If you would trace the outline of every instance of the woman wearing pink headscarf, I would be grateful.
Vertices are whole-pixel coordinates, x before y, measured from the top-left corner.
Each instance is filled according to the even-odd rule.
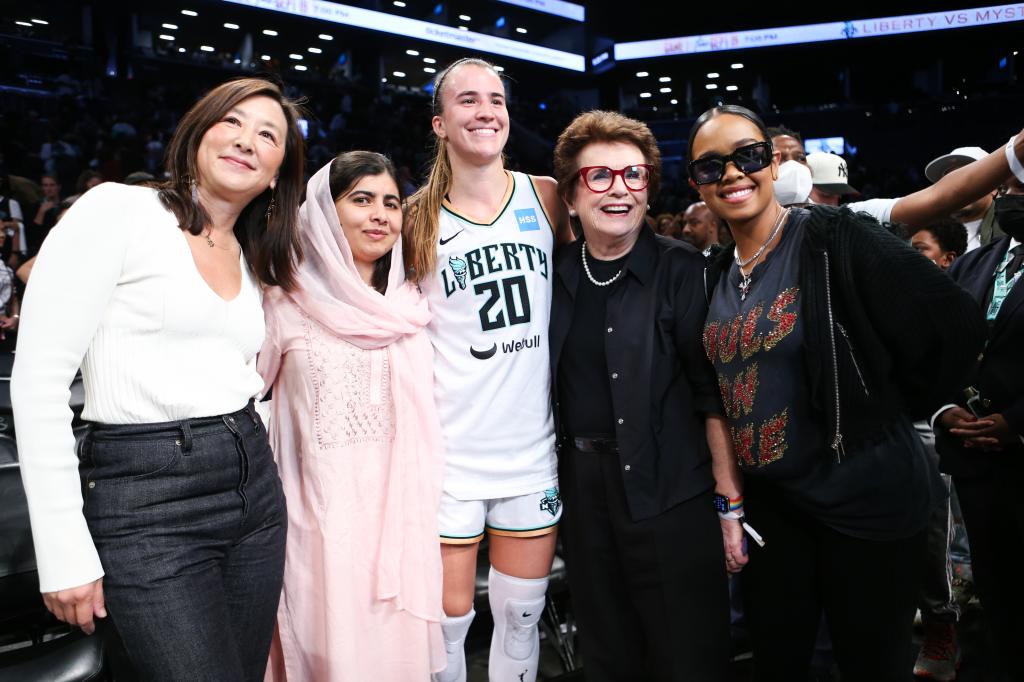
[[[437,521],[442,472],[441,438],[433,394],[432,349],[423,331],[431,315],[417,288],[405,282],[401,245],[402,210],[395,170],[388,158],[368,151],[341,154],[311,178],[300,214],[304,256],[294,293],[269,288],[263,300],[268,333],[257,364],[272,396],[270,435],[287,499],[289,523],[284,585],[278,616],[278,635],[268,676],[289,682],[342,680],[421,681],[446,664],[440,627],[442,580]]]

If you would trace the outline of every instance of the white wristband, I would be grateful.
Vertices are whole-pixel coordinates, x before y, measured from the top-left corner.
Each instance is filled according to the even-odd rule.
[[[1009,167],[1012,172],[1020,182],[1024,183],[1024,166],[1017,157],[1014,148],[1014,144],[1017,138],[1016,134],[1015,136],[1011,137],[1005,148],[1005,152]]]

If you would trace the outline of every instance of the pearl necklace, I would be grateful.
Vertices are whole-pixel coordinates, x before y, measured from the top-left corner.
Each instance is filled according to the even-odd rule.
[[[586,254],[587,250],[586,242],[583,240],[581,253],[583,266],[587,277],[591,283],[597,286],[607,286],[613,283],[621,276],[623,269],[621,269],[610,279],[606,281],[598,281],[592,274],[589,268]]]

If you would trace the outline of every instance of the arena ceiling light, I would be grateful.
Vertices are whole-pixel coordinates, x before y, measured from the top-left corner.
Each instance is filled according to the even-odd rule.
[[[317,47],[310,47],[306,49],[309,53],[316,54],[320,54],[322,53],[322,49]]]
[[[406,49],[405,53],[410,56],[419,56],[420,53],[416,50],[410,49]]]
[[[278,2],[274,0],[220,0],[228,3],[304,17],[323,22],[327,22],[454,46],[467,53],[485,53],[496,54],[559,68],[582,72],[586,69],[584,56],[531,43],[465,30],[461,31],[434,23],[402,16],[324,0],[303,0],[299,2]],[[543,0],[550,4],[554,0]]]
[[[196,11],[187,9],[183,9],[182,11],[181,9],[181,14],[186,16],[195,17],[199,15]]]
[[[14,24],[26,27],[33,27],[33,24],[29,22],[19,20],[14,22],[16,23]]]
[[[278,35],[278,32],[275,30],[269,29],[265,29],[261,31],[263,35],[264,35],[273,37]]]
[[[649,98],[653,95],[649,92],[641,92],[639,95],[640,98]]]
[[[160,39],[169,41],[173,41],[175,40],[175,36],[167,34],[162,34],[158,36]]]
[[[494,70],[500,73],[505,71],[505,68],[499,65],[493,65]]]
[[[393,71],[393,76],[400,78],[402,78],[406,76],[405,72],[399,71]]]
[[[707,74],[707,78],[712,79],[718,78],[721,75],[717,72],[711,72]]]
[[[671,93],[672,92],[672,88],[668,87],[662,87],[664,88],[660,88],[659,92],[663,94]]]
[[[1024,13],[1019,3],[932,12],[918,14],[838,21],[832,22],[688,36],[620,43],[614,46],[615,57],[617,61],[690,54],[867,38],[1001,24],[1024,21]]]
[[[471,21],[471,16],[463,14],[459,14],[459,19],[463,21]]]
[[[704,86],[708,90],[714,90],[718,88],[718,85],[713,83],[709,83]]]
[[[527,29],[523,27],[517,27],[516,30],[517,33],[524,34],[528,33]]]
[[[307,67],[304,65],[299,64],[294,66],[294,69],[298,71],[306,71]]]
[[[469,31],[469,29],[468,27],[463,25],[459,25],[458,28],[458,30],[463,31]]]
[[[229,22],[223,23],[223,27],[229,29],[233,30],[237,30],[240,28],[238,24],[236,24]]]
[[[436,68],[430,67],[424,67],[423,70],[424,72],[432,74],[436,73]]]
[[[671,77],[665,76],[661,77],[658,78],[659,82],[671,82]]]
[[[319,39],[327,41],[332,41],[334,37],[328,34],[319,34],[318,37]]]
[[[214,47],[206,45],[202,45],[201,47],[200,45],[200,50],[206,52],[213,52],[215,51]]]
[[[179,53],[185,53],[186,51],[187,50],[183,47],[179,47],[178,50]]]
[[[645,71],[640,71],[636,73],[636,77],[641,78],[643,78],[649,76],[649,72]]]
[[[162,28],[170,30],[177,30],[178,26],[174,24],[168,23],[165,23],[161,24]]]
[[[48,25],[49,23],[48,21],[36,18],[32,18],[30,21],[35,24],[44,25]]]
[[[434,64],[436,63],[436,59],[428,57],[424,57],[422,62],[429,64]]]
[[[671,99],[670,102],[672,105],[676,105],[678,104],[678,100],[676,99]]]
[[[731,64],[731,69],[737,70],[740,69],[744,68],[744,64],[740,63],[735,63]]]
[[[734,85],[727,85],[725,89],[728,91],[736,91],[738,90],[738,86]]]
[[[402,8],[406,7],[406,3],[401,0],[394,0],[393,3],[394,6]]]
[[[270,55],[267,55],[265,54],[260,57],[262,61],[270,61],[271,59]]]
[[[288,57],[294,60],[301,60],[303,59],[303,55],[295,53],[291,53]]]
[[[499,1],[537,11],[562,17],[581,22],[585,21],[585,9],[583,5],[562,0],[499,0]]]

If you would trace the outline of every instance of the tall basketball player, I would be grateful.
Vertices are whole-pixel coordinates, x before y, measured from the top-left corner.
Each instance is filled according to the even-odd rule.
[[[436,137],[435,157],[428,183],[412,197],[406,229],[407,263],[428,299],[434,318],[427,329],[435,350],[435,388],[444,439],[446,463],[440,517],[441,550],[444,567],[443,626],[449,667],[433,677],[438,682],[465,681],[464,639],[474,616],[473,601],[478,545],[486,532],[490,535],[489,601],[495,624],[489,659],[490,680],[536,680],[539,643],[537,624],[542,612],[561,510],[556,471],[555,438],[550,402],[548,331],[554,239],[571,235],[551,177],[535,177],[504,169],[503,150],[508,137],[509,118],[503,81],[491,63],[470,57],[450,65],[435,78],[432,127]]]

